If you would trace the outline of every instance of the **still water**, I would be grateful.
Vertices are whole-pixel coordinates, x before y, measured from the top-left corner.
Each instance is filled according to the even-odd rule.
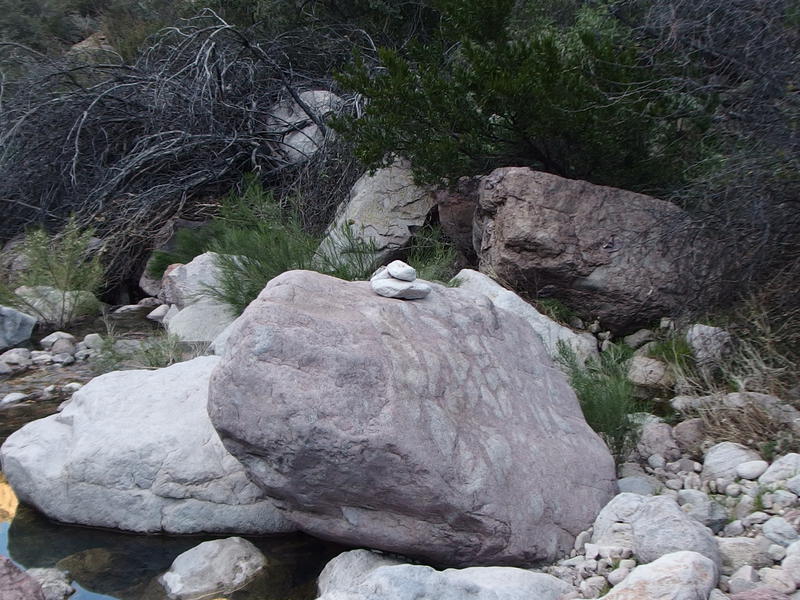
[[[0,521],[0,552],[24,568],[55,567],[69,572],[76,593],[69,598],[76,600],[163,600],[167,597],[157,580],[179,554],[212,537],[188,536],[183,537],[134,535],[111,531],[60,525],[50,521],[32,509],[18,504],[8,484],[0,481]],[[249,538],[266,556],[268,565],[261,575],[244,588],[224,597],[231,600],[309,600],[316,597],[316,578],[326,562],[346,549],[299,534],[257,538]]]

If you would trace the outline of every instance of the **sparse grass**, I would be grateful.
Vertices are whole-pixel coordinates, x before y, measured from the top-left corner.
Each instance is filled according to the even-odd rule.
[[[703,420],[704,428],[709,437],[719,442],[728,441],[743,444],[757,450],[768,460],[780,454],[800,451],[800,440],[789,431],[785,424],[777,422],[764,409],[753,403],[749,403],[742,407],[716,407],[708,409],[699,410],[698,415]]]
[[[534,306],[543,314],[552,320],[562,323],[568,323],[575,315],[574,311],[568,307],[561,301],[555,298],[540,298],[533,302]]]
[[[447,240],[439,227],[427,226],[417,232],[412,243],[406,262],[417,270],[417,276],[422,279],[444,283],[450,281],[455,274],[456,251],[452,244]]]
[[[589,360],[585,366],[581,367],[574,352],[567,345],[559,343],[559,360],[566,368],[570,382],[578,397],[587,423],[603,438],[617,462],[624,461],[637,442],[640,428],[630,416],[641,410],[640,403],[634,398],[634,385],[628,380],[627,373],[628,363],[632,355],[631,349],[623,345],[613,345],[601,354],[598,359]]]

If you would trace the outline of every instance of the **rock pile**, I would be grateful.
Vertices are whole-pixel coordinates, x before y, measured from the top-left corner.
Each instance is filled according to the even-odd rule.
[[[371,277],[370,281],[373,291],[382,297],[410,300],[425,298],[431,293],[431,286],[423,281],[417,281],[417,274],[415,269],[402,261],[396,260],[387,265],[379,268]]]

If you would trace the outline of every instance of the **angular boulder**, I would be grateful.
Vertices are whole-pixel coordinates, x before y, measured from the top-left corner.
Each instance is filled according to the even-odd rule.
[[[194,533],[201,532],[275,533],[294,529],[275,507],[247,477],[240,463],[225,450],[206,413],[208,379],[219,358],[202,357],[155,371],[121,371],[99,376],[77,391],[62,412],[30,423],[10,436],[0,450],[2,470],[19,497],[53,519],[63,522],[144,532]]]
[[[382,264],[395,257],[406,248],[417,230],[425,224],[428,215],[435,205],[435,195],[429,190],[414,184],[409,164],[403,161],[399,161],[391,166],[379,169],[373,174],[366,173],[353,186],[346,201],[342,204],[317,253],[320,261],[337,256],[342,260],[347,260],[347,255],[340,252],[347,247],[351,237],[373,245],[374,250],[373,261],[375,265]]]
[[[585,318],[599,318],[602,326],[618,333],[631,332],[667,314],[674,314],[713,290],[709,282],[712,273],[710,241],[693,228],[687,214],[674,205],[645,195],[568,179],[524,168],[499,168],[483,179],[479,189],[479,206],[475,216],[476,248],[480,261],[480,270],[491,274],[533,297],[548,296],[559,298]]]
[[[13,347],[29,339],[37,320],[33,317],[10,307],[0,306],[0,351]]]
[[[587,527],[614,491],[614,464],[606,446],[584,421],[577,400],[562,373],[555,367],[532,329],[518,316],[497,310],[488,298],[434,284],[430,296],[412,302],[378,297],[367,282],[346,282],[313,272],[291,271],[273,279],[239,319],[210,383],[209,413],[227,448],[243,463],[251,476],[303,531],[331,540],[428,558],[442,564],[526,564],[556,556],[572,547],[574,536]]]
[[[162,293],[165,304],[175,304],[180,310],[193,303],[203,300],[208,300],[208,290],[219,286],[219,271],[217,265],[217,253],[207,252],[197,256],[187,264],[171,265],[164,274],[162,281]]]

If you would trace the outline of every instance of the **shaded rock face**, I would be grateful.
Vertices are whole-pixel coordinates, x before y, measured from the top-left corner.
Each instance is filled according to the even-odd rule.
[[[312,272],[292,271],[273,279],[239,319],[210,383],[209,413],[227,448],[243,463],[253,481],[258,483],[302,530],[325,539],[429,558],[442,564],[527,564],[566,552],[614,493],[614,463],[606,447],[584,421],[577,401],[563,374],[553,365],[533,330],[518,316],[496,310],[488,298],[435,284],[429,297],[411,302],[377,297],[366,282],[346,282]]]
[[[482,179],[475,224],[476,244],[481,271],[492,274],[535,297],[553,296],[563,300],[585,318],[599,318],[603,326],[619,333],[626,333],[684,307],[711,286],[708,270],[709,241],[692,232],[688,216],[674,205],[640,194],[568,179],[524,168],[501,168]]]
[[[255,485],[250,482],[240,464],[224,448],[205,411],[210,372],[219,360],[215,357],[202,357],[154,371],[126,371],[109,373],[96,378],[76,392],[62,412],[30,423],[10,436],[0,450],[2,470],[19,497],[53,519],[64,522],[144,532],[196,533],[205,532],[275,533],[294,529]]]
[[[0,350],[15,346],[29,339],[36,323],[36,318],[9,307],[0,306]]]
[[[353,186],[346,201],[342,204],[335,219],[318,251],[318,256],[335,256],[348,245],[345,231],[348,226],[353,237],[374,245],[374,265],[382,264],[398,255],[407,246],[418,229],[422,227],[435,204],[435,196],[431,191],[414,184],[409,164],[403,161],[399,161],[391,166],[379,169],[373,174],[366,173]],[[346,255],[341,258],[346,260]]]
[[[452,189],[443,189],[437,190],[435,195],[440,226],[447,237],[462,255],[471,262],[475,261],[477,257],[473,237],[473,225],[474,217],[478,204],[478,189],[481,181],[481,177],[461,177]]]

